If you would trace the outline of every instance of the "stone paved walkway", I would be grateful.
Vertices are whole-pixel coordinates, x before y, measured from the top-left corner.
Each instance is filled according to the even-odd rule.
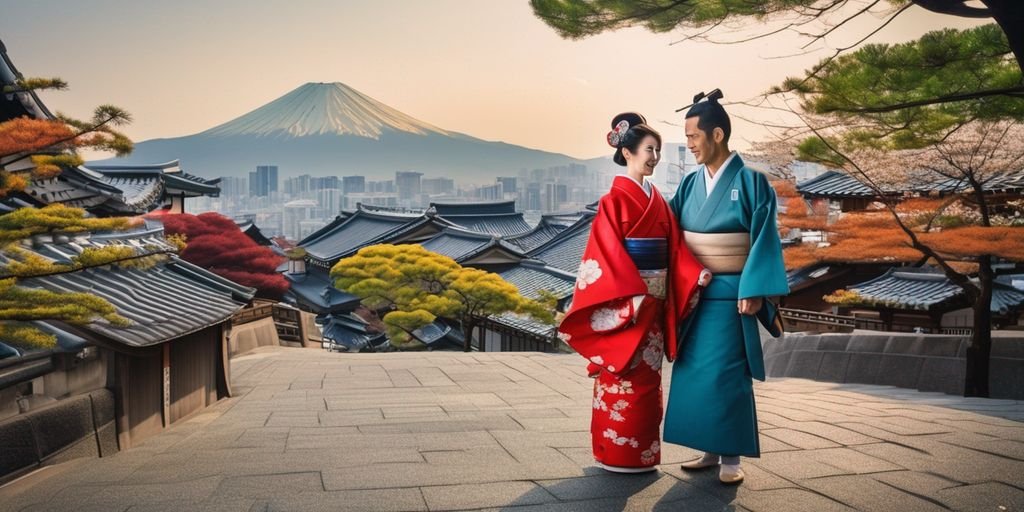
[[[764,456],[746,461],[747,482],[737,489],[720,486],[714,472],[683,474],[677,466],[697,453],[681,447],[665,445],[661,472],[644,475],[611,475],[592,467],[588,434],[591,385],[579,356],[526,353],[482,354],[443,353],[339,354],[307,349],[271,349],[233,361],[234,396],[128,451],[109,458],[80,460],[44,469],[0,489],[0,510],[106,511],[193,510],[232,511],[393,510],[551,510],[608,511],[633,510],[839,511],[1024,510],[1024,422],[1024,403],[968,399],[870,386],[852,386],[786,379],[756,385]]]

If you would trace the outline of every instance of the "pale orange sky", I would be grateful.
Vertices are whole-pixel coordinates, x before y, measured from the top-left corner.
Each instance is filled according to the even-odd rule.
[[[589,158],[609,152],[604,139],[612,115],[628,109],[643,112],[670,142],[682,140],[681,129],[662,122],[682,120],[674,111],[697,91],[721,86],[730,100],[747,99],[817,63],[823,52],[783,59],[765,59],[795,53],[800,42],[794,35],[780,35],[741,45],[719,45],[692,41],[670,46],[681,34],[653,34],[642,29],[621,30],[576,41],[564,40],[534,16],[527,0],[464,0],[344,2],[321,0],[262,1],[250,0],[107,1],[3,0],[0,35],[19,70],[30,76],[60,76],[71,83],[70,91],[44,93],[43,99],[51,108],[84,118],[94,106],[109,102],[129,110],[136,120],[124,130],[136,141],[193,134],[259,107],[308,81],[342,82],[405,113],[441,127],[478,137]],[[943,26],[966,27],[977,22],[910,9],[871,41],[906,41]],[[734,123],[734,140],[739,148],[766,135],[762,128],[740,121]],[[826,40],[829,46],[842,45],[863,34],[871,19]]]

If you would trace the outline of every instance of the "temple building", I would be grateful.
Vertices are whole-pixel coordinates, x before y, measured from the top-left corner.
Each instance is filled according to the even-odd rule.
[[[576,272],[589,231],[593,211],[544,215],[536,226],[531,226],[515,208],[514,200],[483,203],[431,203],[427,209],[419,210],[358,205],[354,211],[346,212],[298,244],[306,252],[300,261],[293,261],[280,269],[292,285],[285,300],[313,319],[296,322],[305,326],[316,324],[325,344],[340,343],[350,350],[381,349],[373,329],[365,326],[365,320],[351,313],[360,303],[358,297],[337,290],[329,276],[330,269],[341,259],[353,255],[361,248],[378,244],[420,244],[428,250],[450,257],[462,265],[496,273],[518,287],[522,295],[536,300],[542,288],[555,294],[564,306],[572,295]],[[531,350],[552,351],[558,348],[553,326],[515,315],[500,315],[484,319],[474,347],[479,350]],[[461,331],[449,320],[439,320],[413,336],[431,347],[462,348]],[[558,263],[551,264],[537,254],[542,253]],[[307,338],[314,330],[306,328]]]

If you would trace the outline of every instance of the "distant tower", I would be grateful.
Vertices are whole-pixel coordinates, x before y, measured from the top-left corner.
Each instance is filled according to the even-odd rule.
[[[399,201],[411,202],[420,198],[421,190],[421,181],[422,173],[412,171],[400,172],[396,172],[395,184],[398,194]]]
[[[278,167],[275,165],[266,165],[262,166],[257,166],[256,171],[249,173],[249,195],[253,197],[267,197],[278,191]]]
[[[365,176],[346,176],[342,178],[342,190],[343,194],[366,193],[366,183]]]

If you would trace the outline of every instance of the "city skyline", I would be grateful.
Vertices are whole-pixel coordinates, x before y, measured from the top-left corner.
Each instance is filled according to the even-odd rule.
[[[816,63],[824,54],[820,51],[784,59],[766,60],[794,52],[794,37],[783,35],[741,45],[718,45],[689,41],[673,45],[680,34],[653,34],[641,29],[621,30],[577,41],[563,40],[534,16],[527,2],[382,2],[371,6],[310,0],[289,5],[231,0],[215,4],[101,1],[64,4],[48,1],[10,4],[0,22],[0,36],[26,76],[61,76],[72,85],[68,92],[44,92],[44,101],[53,108],[82,118],[98,104],[112,103],[128,109],[135,121],[124,130],[136,141],[193,134],[251,110],[306,81],[344,82],[410,115],[449,130],[586,159],[605,155],[608,151],[603,139],[609,118],[622,110],[640,110],[671,141],[681,141],[678,109],[694,91],[721,86],[732,101],[750,97]],[[933,15],[913,7],[870,41],[906,41],[943,26],[969,26],[979,22]],[[738,121],[736,145],[742,148],[768,133],[742,120]],[[854,23],[825,42],[836,47],[864,27]],[[187,38],[151,37],[168,32],[187,33]],[[118,30],[95,30],[116,19]],[[715,75],[697,78],[695,70]],[[46,44],[37,35],[46,30]]]

